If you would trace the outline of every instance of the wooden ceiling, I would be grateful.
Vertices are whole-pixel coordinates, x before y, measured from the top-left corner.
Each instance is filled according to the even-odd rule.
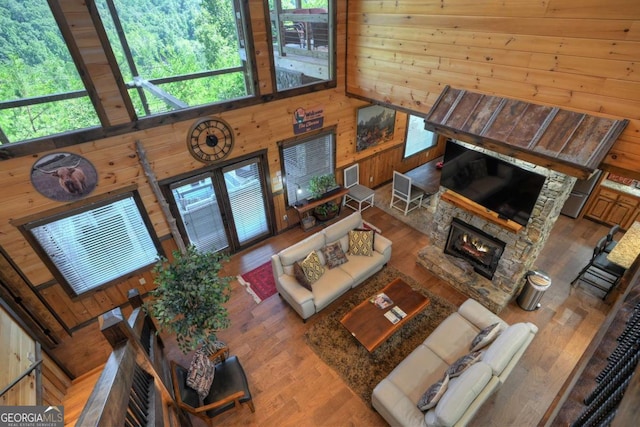
[[[597,169],[611,147],[627,125],[629,120],[614,120],[543,105],[518,100],[480,94],[447,86],[443,91],[425,119],[425,128],[452,138],[470,143],[506,155],[523,160],[585,180]]]

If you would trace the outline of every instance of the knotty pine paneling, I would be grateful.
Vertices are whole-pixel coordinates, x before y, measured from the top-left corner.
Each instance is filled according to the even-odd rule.
[[[86,296],[71,298],[54,279],[51,273],[11,221],[39,215],[68,206],[40,195],[30,184],[30,170],[34,162],[53,150],[3,161],[0,171],[0,186],[4,202],[0,214],[0,245],[27,281],[14,280],[10,284],[20,294],[31,295],[27,300],[30,309],[40,318],[45,319],[46,326],[62,336],[63,342],[55,349],[58,360],[76,376],[102,362],[101,355],[108,354],[109,348],[102,348],[103,340],[91,341],[96,354],[86,355],[86,336],[91,336],[95,316],[125,303],[128,290],[137,286],[143,293],[153,289],[153,278],[149,272],[126,279],[120,283]],[[267,149],[267,165],[271,180],[281,168],[277,143],[294,138],[292,116],[296,108],[324,108],[324,127],[335,127],[337,138],[336,165],[338,172],[352,163],[362,161],[373,186],[390,181],[393,169],[405,170],[421,158],[402,163],[401,159],[406,123],[406,114],[399,111],[396,116],[396,125],[393,139],[360,152],[355,151],[357,109],[369,103],[345,94],[346,74],[347,2],[337,1],[337,87],[223,113],[218,115],[232,126],[235,136],[235,144],[229,160]],[[136,141],[140,141],[145,148],[149,162],[159,181],[202,172],[205,166],[191,157],[186,146],[187,133],[194,119],[92,141],[58,150],[80,154],[91,162],[98,172],[97,188],[83,200],[90,202],[91,198],[132,186],[138,191],[156,234],[162,238],[170,235],[168,224],[140,164],[136,151]],[[260,0],[248,0],[252,21],[258,85],[262,95],[272,93],[270,47],[263,19],[265,3]],[[283,194],[275,194],[273,200],[277,232],[293,226],[298,222],[295,211],[285,208]],[[114,87],[100,87],[100,93],[108,97],[105,108],[119,111],[106,111],[111,121],[120,122],[125,113],[118,102],[107,93]],[[392,93],[419,100],[416,104],[435,101],[438,91],[418,91],[413,88]],[[94,73],[103,56],[101,52],[86,56],[88,73]],[[82,33],[82,46],[99,46],[95,30]],[[89,25],[84,12],[66,17],[70,24],[79,19],[79,27]],[[94,81],[107,82],[110,77],[100,74],[108,71],[108,67],[99,67],[100,73],[90,75]],[[172,239],[162,241],[168,256],[176,247]],[[71,8],[85,7],[75,0],[66,5]],[[414,104],[402,102],[398,106],[413,109]],[[57,313],[63,325],[54,320],[52,312]],[[73,337],[65,333],[64,327],[73,330]],[[51,309],[36,299],[38,294]],[[141,277],[147,283],[140,285]],[[392,95],[385,102],[394,100]],[[422,156],[422,161],[431,160]]]
[[[461,0],[436,3],[407,1],[383,2],[365,0],[348,2],[347,93],[400,106],[416,111],[428,112],[445,85],[500,96],[528,101],[617,119],[626,118],[630,123],[609,153],[601,166],[640,179],[640,79],[638,71],[640,56],[640,11],[635,0],[616,0],[609,2],[594,0],[578,3],[568,0],[552,0],[548,2],[476,2]]]
[[[35,342],[9,315],[4,309],[0,307],[0,346],[3,350],[0,354],[0,384],[4,387],[12,382],[36,361],[36,349]],[[0,398],[0,405],[4,406],[15,405],[36,405],[35,370],[29,375],[25,377]]]

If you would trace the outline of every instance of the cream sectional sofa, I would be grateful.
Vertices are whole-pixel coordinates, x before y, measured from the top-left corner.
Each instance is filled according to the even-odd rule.
[[[372,394],[372,405],[391,426],[464,426],[471,420],[481,406],[507,378],[533,339],[538,329],[534,324],[526,322],[509,325],[475,300],[469,299],[461,305],[457,311],[449,316],[411,353],[384,379],[376,386]],[[469,353],[471,343],[481,329],[499,322],[501,331],[495,340],[484,348],[480,360],[473,364],[458,377],[451,378],[445,391],[436,406],[423,413],[416,405],[423,393],[433,384],[442,379],[447,368],[461,357]]]
[[[276,287],[280,295],[304,320],[323,309],[340,296],[350,289],[356,287],[369,277],[380,270],[389,260],[391,255],[391,241],[380,234],[374,234],[373,256],[353,256],[348,253],[348,231],[364,227],[360,212],[355,212],[350,215],[272,256],[272,266]],[[317,282],[313,283],[312,290],[307,289],[298,282],[294,275],[294,263],[303,259],[312,251],[318,252],[322,265],[326,264],[321,250],[325,245],[340,241],[343,251],[347,254],[348,262],[332,269],[325,268],[325,272]]]

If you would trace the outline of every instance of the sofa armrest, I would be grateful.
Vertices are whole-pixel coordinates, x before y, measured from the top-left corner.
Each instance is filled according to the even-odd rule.
[[[458,312],[459,314],[479,329],[481,329],[498,322],[501,326],[501,330],[506,329],[509,325],[499,317],[474,299],[468,299],[459,307]]]
[[[391,426],[424,426],[424,415],[417,407],[416,402],[412,402],[397,386],[387,379],[383,379],[374,389],[372,395],[372,406],[387,422]]]
[[[277,283],[278,281],[278,277],[284,274],[284,270],[278,254],[274,254],[271,258],[272,270],[275,282]]]
[[[374,250],[382,254],[386,264],[390,260],[392,243],[389,239],[385,237],[380,234],[376,234],[374,240]]]

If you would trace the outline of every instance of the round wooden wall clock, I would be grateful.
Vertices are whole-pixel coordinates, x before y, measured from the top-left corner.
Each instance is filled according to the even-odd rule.
[[[200,161],[207,163],[218,161],[223,159],[230,154],[233,147],[234,137],[231,126],[221,119],[208,117],[197,120],[191,127],[187,136],[187,145],[189,150],[193,157]]]

